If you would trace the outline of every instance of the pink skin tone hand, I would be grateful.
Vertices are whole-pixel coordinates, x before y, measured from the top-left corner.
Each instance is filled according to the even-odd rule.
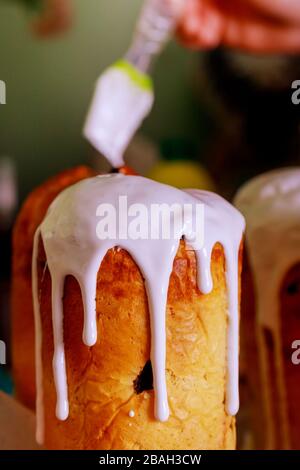
[[[34,34],[40,37],[47,37],[56,35],[64,32],[69,29],[72,23],[72,9],[71,0],[45,0],[45,6],[43,11],[41,15],[32,23],[31,27]]]
[[[299,27],[300,21],[300,5],[299,1],[295,0],[245,0],[250,4],[258,10],[267,15],[271,17],[276,18],[280,21],[284,21],[291,24],[298,25]]]
[[[246,50],[258,53],[295,53],[300,52],[300,0],[185,0],[185,9],[178,30],[178,36],[187,46],[198,49],[212,48],[222,45]]]

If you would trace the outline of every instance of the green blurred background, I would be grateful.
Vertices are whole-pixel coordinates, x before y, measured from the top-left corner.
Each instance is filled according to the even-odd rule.
[[[137,163],[150,157],[145,174],[153,178],[176,186],[214,189],[230,200],[241,183],[257,174],[279,166],[300,165],[300,106],[293,106],[291,99],[291,83],[300,77],[300,56],[265,56],[220,48],[204,53],[189,51],[173,41],[158,60],[153,73],[156,95],[155,107],[143,126],[140,133],[147,139],[135,139],[136,145],[131,151],[130,164],[143,174]],[[124,54],[130,43],[135,23],[143,0],[72,0],[74,15],[72,27],[63,34],[43,39],[32,34],[31,23],[35,13],[24,5],[42,0],[0,0],[0,80],[5,81],[7,89],[7,105],[0,105],[0,339],[6,340],[9,366],[10,362],[9,330],[10,304],[11,233],[17,208],[32,188],[62,170],[84,162],[96,166],[100,158],[82,137],[82,129],[96,79],[104,69]],[[241,380],[240,444],[248,438],[248,409],[243,405],[248,401],[247,368],[242,357]],[[7,370],[3,366],[0,370],[0,389],[11,392],[12,384]],[[14,165],[18,176],[15,182]]]
[[[90,101],[95,80],[104,68],[123,55],[130,42],[135,21],[143,0],[73,0],[75,15],[73,27],[60,37],[41,39],[34,37],[29,28],[31,13],[19,2],[12,0],[0,0],[0,79],[7,83],[7,104],[0,107],[0,155],[9,155],[15,160],[19,177],[19,187],[21,199],[37,184],[62,169],[85,161],[91,151],[81,134],[86,111]],[[182,48],[173,41],[159,60],[154,72],[156,99],[154,110],[143,126],[143,133],[158,143],[165,139],[180,138],[204,143],[208,128],[208,119],[195,97],[193,84],[198,66],[198,54]]]

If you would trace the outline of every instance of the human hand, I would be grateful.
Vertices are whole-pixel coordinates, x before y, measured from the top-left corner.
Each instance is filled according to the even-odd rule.
[[[185,9],[178,28],[178,36],[187,46],[198,49],[213,48],[221,45],[225,45],[236,48],[245,49],[251,52],[276,53],[293,53],[300,52],[300,0],[185,0]]]

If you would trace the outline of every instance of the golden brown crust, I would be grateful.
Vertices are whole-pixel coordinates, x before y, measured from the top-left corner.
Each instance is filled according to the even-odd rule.
[[[261,378],[259,368],[259,353],[257,339],[257,326],[255,310],[255,293],[253,279],[248,257],[246,252],[243,259],[242,282],[241,315],[242,319],[241,326],[241,356],[240,379],[241,407],[245,414],[244,424],[245,432],[249,435],[250,431],[251,437],[250,447],[257,449],[264,449],[264,444],[266,424],[264,420],[262,390]],[[253,367],[254,363],[258,367]],[[241,445],[246,444],[241,441]]]
[[[227,293],[225,279],[225,261],[222,247],[218,243],[214,248],[211,265],[215,290],[209,295],[201,295],[197,288],[195,254],[181,242],[174,264],[169,287],[167,315],[167,383],[171,416],[167,423],[156,422],[153,415],[154,390],[147,390],[137,393],[136,380],[150,357],[150,325],[147,299],[142,275],[129,254],[122,250],[114,249],[108,252],[99,270],[97,282],[97,305],[98,343],[90,349],[82,343],[83,313],[80,289],[75,279],[71,276],[66,279],[64,295],[64,330],[70,406],[70,416],[66,422],[59,422],[55,416],[56,393],[54,388],[52,368],[53,343],[51,303],[51,281],[42,244],[39,249],[38,268],[43,344],[43,384],[46,434],[45,445],[51,449],[235,449],[235,419],[226,415],[225,409],[227,314]],[[62,189],[93,174],[89,169],[81,168],[60,175],[36,190],[23,206],[14,231],[13,294],[13,347],[14,373],[17,395],[25,403],[33,406],[35,397],[34,382],[34,334],[31,292],[31,263],[33,235],[52,201]],[[132,408],[135,412],[134,418],[130,418],[128,413]]]
[[[290,445],[291,450],[300,450],[300,435],[299,431],[300,423],[299,391],[300,383],[300,366],[292,362],[292,355],[295,350],[291,348],[295,340],[300,340],[300,316],[299,312],[300,308],[300,262],[298,262],[287,272],[282,284],[280,295],[280,327],[281,349],[283,364],[283,373],[284,377],[286,406]]]
[[[16,394],[17,398],[27,406],[34,409],[35,405],[35,376],[34,353],[34,326],[31,283],[31,264],[34,233],[42,221],[50,204],[61,191],[71,185],[83,179],[93,175],[92,170],[82,166],[64,172],[45,183],[31,193],[21,209],[14,228],[13,239],[13,262],[12,285],[12,349],[13,371]]]
[[[248,401],[251,405],[251,427],[253,434],[255,448],[280,450],[288,448],[296,450],[300,448],[300,441],[299,426],[300,422],[299,393],[299,386],[300,382],[299,367],[292,363],[292,342],[299,337],[300,325],[299,307],[300,303],[300,262],[293,266],[285,275],[278,293],[280,319],[279,320],[279,332],[276,327],[276,320],[274,316],[274,329],[267,328],[259,325],[256,310],[256,295],[253,283],[253,273],[246,257],[245,258],[242,280],[243,295],[241,309],[243,320],[241,332],[241,342],[246,364],[257,364],[257,367],[249,367],[245,369],[248,391]],[[263,374],[263,357],[264,353],[266,357],[266,364],[265,371]],[[280,392],[281,382],[283,385],[285,397]],[[273,299],[275,305],[277,299]],[[282,376],[282,382],[278,379]]]
[[[66,422],[59,422],[55,417],[56,392],[54,388],[52,368],[53,344],[51,317],[51,281],[49,273],[45,266],[45,256],[41,243],[38,264],[43,340],[43,382],[46,432],[46,448],[54,449],[235,449],[235,419],[226,415],[225,405],[227,314],[227,301],[224,254],[221,246],[216,244],[212,259],[212,272],[215,286],[211,295],[201,295],[196,286],[196,262],[194,252],[186,250],[182,241],[175,260],[169,288],[167,315],[167,384],[171,415],[167,423],[156,422],[153,415],[153,390],[135,393],[134,383],[150,356],[150,329],[148,307],[143,278],[129,254],[122,250],[114,249],[108,252],[99,271],[97,283],[97,305],[98,341],[94,347],[88,348],[82,343],[83,311],[79,286],[74,278],[68,277],[65,282],[64,301],[64,332],[70,407],[70,416]],[[130,418],[128,413],[133,408],[136,417]]]
[[[118,168],[118,172],[123,174],[126,175],[136,176],[138,175],[135,171],[135,170],[128,166],[124,166],[119,169]]]

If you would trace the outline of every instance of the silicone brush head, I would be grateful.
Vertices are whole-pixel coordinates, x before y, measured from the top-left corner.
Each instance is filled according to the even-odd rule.
[[[96,149],[108,159],[114,168],[118,168],[124,165],[123,155],[130,141],[144,119],[150,112],[153,104],[154,99],[153,86],[151,78],[137,69],[127,61],[121,60],[104,72],[99,79],[97,83],[91,107],[89,111],[84,130],[84,135]]]
[[[123,156],[127,146],[146,116],[150,113],[154,99],[152,82],[149,76],[147,75],[156,56],[158,56],[175,29],[184,0],[146,0],[136,25],[133,41],[123,60],[118,62],[106,71],[98,81],[92,105],[88,115],[84,131],[85,137],[109,160],[113,167],[117,168],[124,165]]]

